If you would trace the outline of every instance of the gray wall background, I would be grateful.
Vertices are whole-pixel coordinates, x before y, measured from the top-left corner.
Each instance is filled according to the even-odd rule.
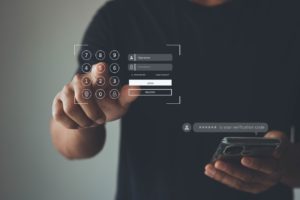
[[[73,0],[1,0],[0,5],[0,61],[1,69],[0,86],[2,94],[0,100],[0,123],[1,127],[0,136],[0,199],[7,200],[80,200],[84,199],[95,200],[110,200],[115,196],[119,141],[119,122],[108,123],[108,136],[106,145],[102,153],[92,159],[79,161],[67,161],[54,150],[51,143],[48,129],[51,112],[51,105],[53,97],[72,76],[76,67],[76,60],[73,55],[73,44],[80,43],[85,28],[98,8],[103,4],[106,0],[91,0],[87,1]],[[300,199],[299,191],[297,199]]]

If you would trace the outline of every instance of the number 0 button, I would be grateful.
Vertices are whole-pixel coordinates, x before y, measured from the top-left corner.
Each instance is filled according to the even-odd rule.
[[[105,91],[102,89],[98,89],[95,93],[96,98],[99,99],[103,99],[105,96]]]

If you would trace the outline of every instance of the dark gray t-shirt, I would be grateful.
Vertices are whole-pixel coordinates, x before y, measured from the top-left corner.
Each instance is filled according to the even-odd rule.
[[[230,134],[187,134],[182,131],[181,127],[184,122],[265,122],[273,129],[289,132],[292,125],[299,129],[299,88],[300,56],[299,7],[296,0],[281,1],[277,0],[233,0],[223,5],[210,8],[194,4],[188,1],[181,0],[116,0],[108,3],[98,11],[87,30],[83,41],[93,53],[100,49],[108,52],[112,49],[118,49],[121,55],[121,81],[124,85],[128,78],[126,62],[128,52],[155,52],[164,51],[167,44],[182,44],[182,56],[176,62],[174,73],[175,90],[183,97],[181,105],[167,106],[163,98],[139,98],[131,107],[122,120],[121,133],[121,141],[117,196],[117,200],[208,200],[228,199],[233,200],[292,200],[292,189],[279,184],[261,194],[255,195],[231,189],[208,178],[203,173],[205,164],[208,163],[221,138],[225,136],[238,136]],[[79,58],[80,64],[84,62]],[[92,63],[98,62],[94,59]]]

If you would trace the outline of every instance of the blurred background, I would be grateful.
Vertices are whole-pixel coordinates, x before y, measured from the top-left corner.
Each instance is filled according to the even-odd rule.
[[[95,200],[111,200],[115,197],[119,144],[119,122],[108,123],[108,130],[107,143],[102,153],[92,159],[77,161],[68,161],[59,155],[52,146],[48,129],[51,110],[52,99],[62,86],[70,80],[75,71],[77,64],[73,52],[73,45],[80,43],[84,32],[93,15],[100,6],[104,4],[106,0],[91,0],[87,1],[77,0],[28,0],[24,1],[18,0],[0,0],[0,23],[1,27],[0,36],[0,58],[1,72],[0,85],[2,93],[0,103],[0,123],[1,127],[0,136],[0,200],[80,200],[84,199]],[[296,199],[300,200],[300,192],[296,190]]]

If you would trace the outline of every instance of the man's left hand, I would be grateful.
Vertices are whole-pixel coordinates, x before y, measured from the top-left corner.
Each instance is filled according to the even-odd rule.
[[[279,131],[271,131],[264,136],[267,138],[276,138],[281,140],[281,144],[279,148],[274,152],[273,157],[266,158],[243,157],[241,160],[241,165],[234,164],[229,162],[219,160],[212,164],[207,164],[205,167],[205,174],[211,178],[232,188],[243,191],[256,194],[264,191],[275,185],[280,182],[283,175],[283,167],[282,165],[283,155],[286,150],[291,143],[288,140],[285,134]]]

